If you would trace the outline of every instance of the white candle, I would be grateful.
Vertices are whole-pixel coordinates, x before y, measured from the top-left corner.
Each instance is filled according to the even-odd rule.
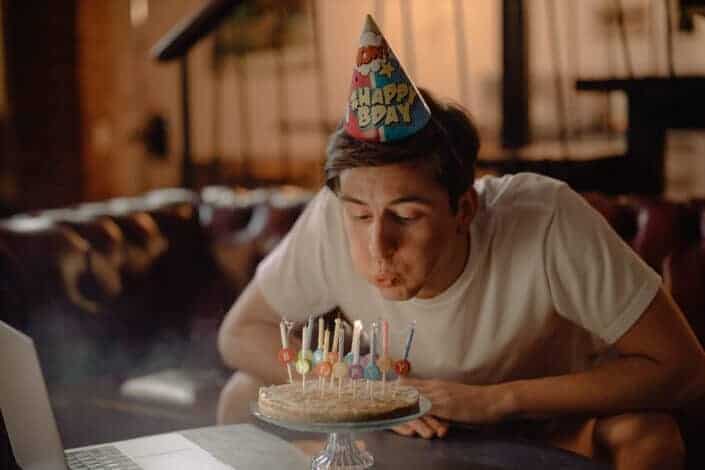
[[[340,333],[340,319],[336,318],[335,321],[334,335],[333,339],[332,348],[331,352],[336,352],[337,350],[338,344],[338,340]]]
[[[324,321],[322,317],[320,317],[318,321],[318,337],[317,350],[321,350],[323,346],[323,339]]]
[[[376,337],[377,323],[373,322],[371,326],[370,343],[370,361],[374,362],[375,358]]]
[[[362,323],[359,319],[354,322],[353,338],[352,341],[353,364],[358,364],[359,362],[360,336],[362,328]]]
[[[328,359],[326,356],[329,350],[330,340],[330,331],[326,328],[324,335],[324,341],[323,348],[324,356],[324,360]]]
[[[280,321],[280,332],[281,338],[282,348],[288,348],[288,337],[286,329],[285,320]]]
[[[288,327],[286,319],[282,319],[280,323],[280,333],[282,345],[283,350],[288,348]],[[290,383],[293,383],[293,376],[292,374],[291,363],[286,362],[286,366]]]
[[[344,357],[344,335],[341,334],[339,337],[339,341],[338,356],[340,362],[342,362]]]
[[[309,346],[305,349],[311,349],[311,340],[313,328],[313,317],[309,315],[307,326],[306,333],[307,331],[307,344]]]
[[[308,330],[308,326],[304,326],[302,332],[302,351],[306,351],[310,349],[310,336]]]

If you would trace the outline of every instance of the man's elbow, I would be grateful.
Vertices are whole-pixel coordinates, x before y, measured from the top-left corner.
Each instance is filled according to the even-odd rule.
[[[696,401],[705,400],[705,354],[701,351],[697,356],[688,361],[683,361],[677,368],[677,372],[674,374],[676,378],[678,392],[676,395],[675,406],[687,406]]]

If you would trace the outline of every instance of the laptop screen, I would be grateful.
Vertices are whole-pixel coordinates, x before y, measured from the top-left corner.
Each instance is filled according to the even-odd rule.
[[[17,464],[24,470],[57,469],[66,468],[64,457],[63,448],[49,400],[47,391],[33,342],[29,337],[0,321],[0,389],[0,408],[3,414],[3,420]]]

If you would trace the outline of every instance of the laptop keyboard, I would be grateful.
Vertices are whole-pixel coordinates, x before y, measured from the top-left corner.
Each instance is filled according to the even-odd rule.
[[[101,469],[110,470],[140,470],[140,467],[135,462],[120,451],[117,447],[107,445],[85,450],[75,451],[66,454],[68,467],[72,470],[97,470]]]

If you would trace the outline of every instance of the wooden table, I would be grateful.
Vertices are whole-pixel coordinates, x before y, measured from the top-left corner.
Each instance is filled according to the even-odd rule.
[[[92,382],[89,394],[84,387],[62,387],[53,394],[52,400],[61,433],[67,448],[133,438],[164,432],[179,432],[236,469],[283,469],[310,468],[310,458],[322,449],[326,435],[291,431],[264,423],[251,416],[246,423],[228,426],[214,426],[216,394],[194,407],[175,407],[162,404],[127,400],[116,392],[114,380],[105,379]],[[445,439],[428,440],[398,436],[389,430],[355,435],[375,457],[375,469],[476,469],[480,470],[497,469],[545,470],[554,468],[584,470],[603,470],[608,468],[572,453],[523,440],[498,437],[474,429],[454,426]]]
[[[609,466],[595,462],[572,453],[518,439],[490,437],[475,430],[453,428],[446,438],[430,440],[403,437],[388,431],[368,433],[357,436],[376,459],[373,469],[428,469],[441,470],[474,469],[480,470],[503,469],[539,470],[558,469],[593,470],[607,470]],[[251,470],[270,468],[301,469],[310,468],[310,457],[322,448],[325,436],[320,434],[301,433],[282,429],[252,420],[252,423],[184,431],[183,435],[205,448],[222,461],[230,464],[235,468],[247,468]]]

